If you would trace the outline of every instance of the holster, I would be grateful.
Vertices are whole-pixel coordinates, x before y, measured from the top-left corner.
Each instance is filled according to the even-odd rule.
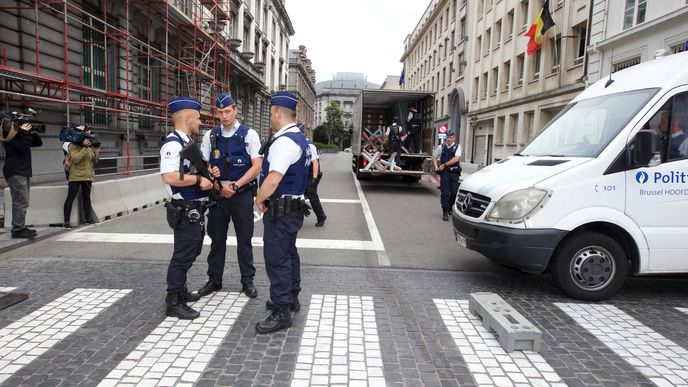
[[[166,219],[168,224],[170,228],[174,230],[178,227],[181,222],[182,218],[184,215],[184,207],[178,207],[174,205],[170,202],[166,202],[164,205],[166,210]]]
[[[270,215],[270,220],[274,223],[281,218],[289,215],[294,211],[299,211],[301,216],[309,217],[311,208],[302,198],[294,198],[291,196],[287,196],[277,199],[273,196],[266,201],[266,205]]]

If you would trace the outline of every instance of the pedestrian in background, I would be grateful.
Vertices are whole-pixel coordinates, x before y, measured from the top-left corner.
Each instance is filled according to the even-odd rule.
[[[322,227],[324,224],[327,218],[319,198],[317,190],[320,181],[322,177],[317,147],[310,141],[306,135],[304,125],[302,124],[298,124],[299,128],[306,138],[309,147],[311,152],[311,161],[309,167],[308,180],[305,193],[305,197],[309,200],[311,206],[316,216],[316,222],[315,227]]]
[[[461,145],[454,142],[456,136],[452,130],[448,131],[446,141],[437,147],[433,153],[432,162],[436,171],[440,175],[441,205],[443,214],[442,219],[448,222],[448,216],[451,214],[453,202],[456,198],[459,186],[459,179],[461,171],[460,165],[461,157]],[[438,159],[440,164],[438,166]]]
[[[233,220],[237,241],[237,256],[241,278],[242,290],[249,298],[255,298],[258,294],[253,282],[256,270],[253,263],[252,239],[254,230],[253,198],[263,158],[259,153],[261,145],[257,132],[237,120],[237,106],[230,95],[223,92],[216,98],[217,116],[221,123],[203,136],[201,147],[203,159],[209,162],[214,174],[219,174],[221,200],[208,211],[208,234],[212,241],[210,251],[207,258],[208,264],[208,282],[197,292],[202,297],[221,289],[227,250],[226,244],[229,224]]]
[[[37,132],[31,130],[32,126],[27,123],[23,124],[16,130],[16,121],[3,119],[1,127],[3,144],[5,151],[5,162],[3,168],[3,173],[10,190],[12,202],[12,223],[11,234],[12,238],[34,238],[37,234],[36,230],[27,228],[25,224],[26,215],[29,204],[30,190],[30,182],[32,175],[32,161],[31,148],[42,146],[42,140]]]
[[[259,211],[263,212],[264,234],[263,238],[266,269],[270,282],[270,300],[265,304],[272,312],[266,319],[256,324],[256,332],[261,334],[275,332],[292,326],[291,311],[297,311],[301,308],[297,297],[301,289],[300,257],[296,247],[297,235],[303,224],[304,216],[308,215],[308,208],[304,196],[308,175],[308,165],[310,161],[310,151],[305,137],[296,125],[296,110],[298,97],[288,92],[278,92],[272,97],[270,110],[272,126],[279,129],[264,148],[260,187],[256,200]]]
[[[84,211],[84,222],[88,224],[95,224],[97,220],[93,217],[90,198],[92,183],[95,177],[94,165],[99,163],[100,157],[100,146],[94,147],[91,141],[88,137],[84,137],[81,143],[71,143],[68,147],[67,163],[69,166],[69,173],[68,194],[64,204],[64,228],[71,228],[70,220],[73,202],[80,189]],[[78,130],[85,130],[85,126],[79,126]]]

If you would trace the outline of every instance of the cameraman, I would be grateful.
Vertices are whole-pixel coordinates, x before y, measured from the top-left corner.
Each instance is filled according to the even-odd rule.
[[[90,196],[92,183],[95,177],[94,164],[99,164],[100,152],[100,143],[94,145],[91,140],[92,136],[87,132],[81,143],[72,142],[68,147],[68,155],[67,162],[70,166],[69,171],[68,195],[65,201],[64,208],[64,227],[69,228],[73,227],[70,223],[72,204],[77,195],[79,188],[81,188],[84,213],[85,223],[90,224],[96,223],[95,219],[92,217]],[[84,130],[85,126],[79,126],[78,130]]]
[[[20,126],[13,138],[3,142],[6,155],[6,159],[3,169],[4,176],[10,189],[12,201],[12,223],[11,234],[12,238],[32,238],[37,235],[36,230],[27,228],[25,224],[26,213],[29,205],[30,183],[30,179],[32,176],[32,166],[31,147],[42,147],[42,140],[36,131],[31,131],[31,124],[25,123]],[[3,131],[7,123],[13,126],[17,123],[9,120],[3,120]]]

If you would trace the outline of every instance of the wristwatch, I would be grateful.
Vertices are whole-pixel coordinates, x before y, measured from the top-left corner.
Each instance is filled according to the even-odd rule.
[[[235,183],[234,182],[231,186],[231,189],[235,191],[235,192],[239,190],[241,188]]]

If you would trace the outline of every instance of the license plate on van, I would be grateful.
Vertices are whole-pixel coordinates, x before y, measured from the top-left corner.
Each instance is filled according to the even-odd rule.
[[[457,233],[455,236],[456,236],[456,240],[459,245],[465,248],[467,247],[467,242],[465,237]]]

